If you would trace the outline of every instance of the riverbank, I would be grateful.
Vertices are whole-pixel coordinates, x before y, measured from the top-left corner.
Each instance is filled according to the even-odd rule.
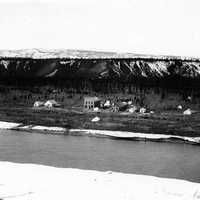
[[[57,199],[61,200],[68,199],[78,200],[83,199],[91,200],[106,199],[111,199],[120,200],[124,199],[129,200],[129,199],[142,200],[150,199],[155,200],[171,200],[169,199],[178,200],[195,200],[200,198],[200,184],[182,180],[162,178],[159,178],[151,176],[128,174],[108,171],[106,172],[102,172],[90,170],[84,170],[68,168],[58,168],[40,165],[30,164],[21,164],[6,162],[0,162],[0,173],[1,177],[0,182],[0,199],[5,200],[10,198],[18,200],[23,200],[27,199],[38,200],[44,199],[53,200]]]
[[[50,127],[34,125],[24,125],[21,123],[16,123],[6,122],[0,121],[0,129],[16,130],[21,131],[32,132],[36,132],[48,134],[56,134],[80,136],[84,136],[103,137],[108,137],[114,139],[120,139],[137,140],[150,141],[171,142],[181,142],[193,144],[200,144],[200,137],[186,137],[175,135],[154,134],[137,133],[133,132],[117,131],[102,130],[82,129],[68,129],[60,127]]]
[[[50,127],[48,126],[58,127],[62,127],[68,129],[84,129],[101,130],[118,131],[139,133],[154,134],[159,134],[180,136],[187,137],[200,137],[200,112],[192,113],[194,114],[188,116],[184,116],[181,111],[170,111],[156,112],[151,114],[129,113],[114,113],[110,112],[106,113],[82,112],[82,107],[77,108],[69,107],[63,109],[61,108],[53,108],[49,109],[33,108],[26,105],[20,106],[9,105],[11,106],[4,105],[6,106],[0,106],[0,121],[4,121],[17,123],[21,123],[25,125],[36,125]],[[92,119],[97,116],[100,120],[96,122],[92,122]]]

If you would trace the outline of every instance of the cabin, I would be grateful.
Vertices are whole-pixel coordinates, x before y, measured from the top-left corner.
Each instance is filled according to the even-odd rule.
[[[97,97],[84,97],[84,108],[87,109],[92,110],[97,107],[100,107],[100,103],[101,103],[100,99]]]

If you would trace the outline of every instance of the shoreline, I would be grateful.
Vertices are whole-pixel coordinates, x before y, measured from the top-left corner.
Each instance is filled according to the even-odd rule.
[[[184,180],[168,178],[162,178],[153,176],[122,173],[118,172],[106,171],[103,172],[94,170],[85,170],[73,168],[60,168],[49,166],[39,165],[37,164],[4,162],[0,161],[0,172],[1,176],[0,183],[0,199],[12,198],[18,200],[23,200],[27,199],[38,200],[44,199],[53,200],[57,199],[61,200],[70,199],[76,200],[85,199],[91,200],[95,199],[99,200],[106,199],[111,199],[120,200],[124,199],[128,200],[135,199],[135,200],[156,199],[168,200],[169,199],[183,200],[185,199],[190,200],[200,199],[200,184]]]
[[[39,125],[25,125],[21,123],[16,123],[10,122],[0,121],[0,129],[14,130],[18,131],[35,132],[50,134],[63,135],[85,136],[101,137],[105,137],[115,139],[120,139],[133,140],[137,141],[139,140],[144,141],[165,142],[183,142],[189,144],[191,144],[200,145],[200,137],[189,137],[174,135],[157,134],[143,133],[136,132],[120,131],[101,130],[89,129],[70,129],[59,127],[37,126]]]

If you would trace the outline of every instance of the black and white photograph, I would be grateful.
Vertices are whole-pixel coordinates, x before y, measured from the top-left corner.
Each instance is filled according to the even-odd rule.
[[[8,0],[0,0],[0,200],[200,200],[200,25],[200,0],[194,0]]]

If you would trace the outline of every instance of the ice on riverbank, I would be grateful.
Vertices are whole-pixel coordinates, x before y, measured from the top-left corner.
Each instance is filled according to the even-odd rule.
[[[0,129],[11,129],[19,126],[20,124],[21,123],[16,123],[8,122],[0,121]]]
[[[85,199],[90,200],[107,200],[105,199],[114,200],[127,200],[131,199],[138,200],[184,200],[200,199],[200,184],[187,181],[154,177],[141,175],[127,174],[112,172],[103,172],[86,170],[63,168],[58,168],[38,165],[30,164],[18,164],[7,162],[0,162],[0,198],[5,199],[10,198],[18,200],[32,199],[33,200],[56,200],[54,199],[64,200],[68,199],[79,200]]]
[[[33,125],[32,130],[38,130],[51,131],[62,132],[66,131],[66,129],[61,127],[53,127],[39,126],[34,126]]]
[[[52,127],[32,125],[25,125],[17,123],[8,122],[4,122],[0,121],[0,129],[8,129],[15,130],[43,132],[48,133],[53,133],[58,134],[56,133],[62,134],[64,133],[72,135],[87,135],[99,137],[109,137],[125,139],[136,139],[156,141],[172,141],[179,140],[195,144],[200,144],[200,137],[187,137],[175,135],[156,134],[144,133],[131,132],[123,131],[117,131],[103,130],[83,129],[68,129],[60,127]]]
[[[200,137],[188,137],[173,135],[158,134],[142,133],[131,132],[121,131],[117,131],[101,130],[83,129],[70,129],[69,132],[73,134],[74,133],[82,133],[88,135],[106,136],[114,137],[119,138],[129,139],[140,138],[146,140],[172,140],[176,139],[190,142],[195,143],[200,143]]]
[[[14,129],[25,130],[46,131],[62,132],[66,131],[66,129],[61,127],[49,127],[45,126],[29,125],[24,125],[20,123],[5,122],[1,121],[0,121],[0,129]]]

